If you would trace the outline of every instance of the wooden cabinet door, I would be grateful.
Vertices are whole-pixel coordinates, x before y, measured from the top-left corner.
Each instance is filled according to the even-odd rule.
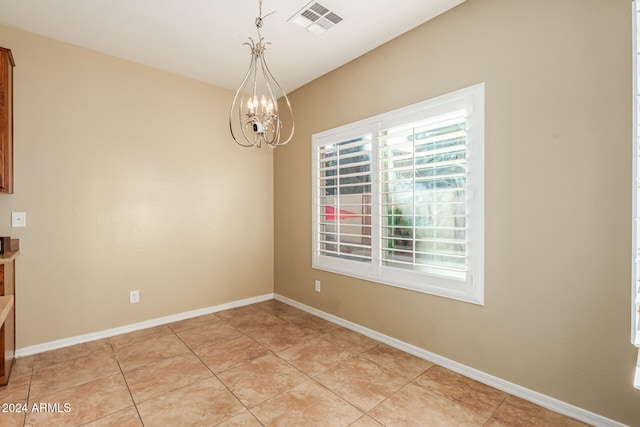
[[[0,193],[13,193],[13,68],[15,64],[10,50],[0,47]]]

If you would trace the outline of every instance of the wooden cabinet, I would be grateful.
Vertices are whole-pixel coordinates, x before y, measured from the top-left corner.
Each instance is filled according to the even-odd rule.
[[[12,55],[11,50],[0,47],[0,193],[13,193],[13,68],[15,65]]]
[[[15,258],[18,252],[17,247],[17,241],[15,240],[14,250],[6,252],[0,256],[0,321],[2,325],[0,329],[0,353],[3,357],[0,360],[0,387],[8,383],[12,366],[15,358],[15,347],[16,343],[15,336]]]

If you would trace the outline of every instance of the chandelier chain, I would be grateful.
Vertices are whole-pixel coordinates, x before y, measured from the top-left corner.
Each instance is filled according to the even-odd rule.
[[[275,11],[267,14],[268,15],[262,16],[262,0],[259,0],[259,15],[255,20],[255,24],[258,31],[259,38],[260,36],[260,29],[262,28],[264,19],[271,15],[275,13]]]
[[[262,0],[259,0],[259,14],[255,21],[255,24],[258,30],[258,34],[260,34],[259,31],[263,24],[262,9]]]

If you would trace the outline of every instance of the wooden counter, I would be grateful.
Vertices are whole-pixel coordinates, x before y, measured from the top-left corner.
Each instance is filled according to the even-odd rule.
[[[0,254],[0,264],[6,264],[12,262],[15,258],[19,252],[16,250],[13,251],[3,253],[5,254]]]

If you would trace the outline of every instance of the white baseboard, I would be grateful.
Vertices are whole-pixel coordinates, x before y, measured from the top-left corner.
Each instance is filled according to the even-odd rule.
[[[446,368],[480,382],[538,405],[597,427],[629,427],[623,424],[591,412],[534,391],[462,364],[415,346],[341,318],[306,305],[278,294],[273,297],[277,300],[314,315],[406,352]]]
[[[88,334],[62,339],[40,344],[17,349],[15,353],[16,358],[28,356],[73,345],[97,340],[117,335],[144,329],[217,312],[238,307],[265,301],[270,300],[274,298],[274,293],[263,295],[240,300],[200,309],[162,317],[124,326]]]

